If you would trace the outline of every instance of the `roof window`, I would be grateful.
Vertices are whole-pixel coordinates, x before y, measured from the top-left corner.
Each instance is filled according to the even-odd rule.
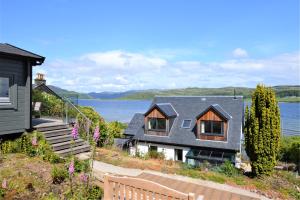
[[[182,123],[182,126],[180,127],[185,128],[190,128],[192,120],[190,119],[184,119]]]

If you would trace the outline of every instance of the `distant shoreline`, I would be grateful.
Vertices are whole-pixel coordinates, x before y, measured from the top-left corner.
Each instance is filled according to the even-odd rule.
[[[140,101],[144,100],[146,101],[150,101],[153,99],[151,98],[127,98],[124,97],[120,98],[113,98],[109,99],[109,98],[104,99],[98,98],[88,98],[90,99],[84,98],[80,98],[77,100],[91,100],[108,101]],[[300,97],[286,97],[282,98],[277,98],[278,102],[287,103],[300,103]],[[244,101],[247,102],[251,101],[251,98],[245,98]]]

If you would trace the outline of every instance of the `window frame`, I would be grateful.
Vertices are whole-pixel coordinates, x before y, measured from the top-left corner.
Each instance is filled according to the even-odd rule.
[[[163,118],[161,118],[149,117],[147,121],[147,127],[149,131],[154,131],[163,132],[167,132],[167,119]],[[163,129],[155,129],[151,129],[149,125],[150,125],[150,121],[153,119],[155,119],[156,121],[156,128],[158,127],[157,119],[158,120],[165,120],[165,128]]]
[[[0,79],[8,79],[8,89],[7,87],[8,91],[8,97],[0,96],[0,104],[10,104],[11,102],[10,95],[11,97],[10,87],[11,83],[10,82],[10,78],[6,76],[1,76],[0,74]]]
[[[224,121],[208,120],[201,120],[200,123],[200,134],[207,135],[220,136],[224,136],[224,123],[225,123]],[[220,133],[214,132],[213,131],[213,123],[217,123],[215,122],[220,123],[221,123],[221,131]],[[206,122],[210,122],[210,128],[211,132],[205,132],[205,124],[204,125],[204,132],[202,131],[203,129],[202,130],[203,123],[204,123]]]
[[[1,102],[0,103],[0,109],[17,109],[17,85],[15,83],[14,75],[10,74],[0,73],[0,77],[7,78],[9,79],[9,98],[8,96],[9,101]]]

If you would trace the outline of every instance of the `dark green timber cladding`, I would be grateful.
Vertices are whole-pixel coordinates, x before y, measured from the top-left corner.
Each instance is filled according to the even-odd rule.
[[[31,71],[32,69],[29,63],[26,59],[16,59],[8,57],[4,57],[0,56],[0,74],[7,74],[13,77],[13,85],[10,87],[13,88],[13,99],[10,100],[14,102],[14,105],[9,107],[0,106],[0,135],[23,132],[27,129],[31,129]]]

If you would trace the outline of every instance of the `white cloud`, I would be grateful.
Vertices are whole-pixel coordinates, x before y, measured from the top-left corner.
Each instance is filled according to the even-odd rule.
[[[41,72],[46,73],[46,77],[48,84],[52,84],[63,88],[82,92],[119,91],[123,91],[135,89],[140,89],[163,88],[161,89],[192,87],[212,87],[235,86],[249,86],[253,87],[258,83],[263,82],[268,85],[289,84],[299,84],[299,72],[300,66],[299,52],[289,53],[263,59],[253,59],[247,58],[226,60],[218,62],[201,62],[196,60],[188,61],[172,61],[158,56],[115,50],[117,51],[98,52],[86,54],[81,56],[76,59],[47,61],[42,66],[34,68],[34,72]]]
[[[241,58],[248,57],[248,55],[247,51],[241,48],[237,48],[233,50],[232,55],[237,58]]]

